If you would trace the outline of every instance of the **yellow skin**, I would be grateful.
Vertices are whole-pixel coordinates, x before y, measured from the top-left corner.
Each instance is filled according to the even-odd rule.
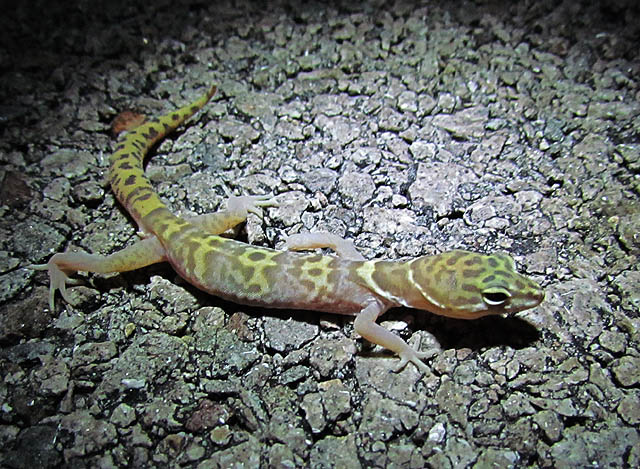
[[[423,371],[429,370],[422,360],[430,354],[412,349],[404,340],[377,324],[376,319],[390,307],[405,306],[455,318],[472,319],[495,314],[511,314],[537,306],[545,295],[538,284],[516,272],[513,260],[505,254],[484,255],[457,250],[405,261],[365,260],[351,242],[327,233],[310,233],[291,236],[287,241],[287,251],[281,251],[249,245],[217,235],[245,221],[249,212],[261,215],[261,207],[275,205],[267,196],[233,197],[229,200],[227,210],[199,216],[188,220],[172,214],[154,191],[144,174],[142,164],[146,153],[151,146],[203,107],[216,92],[213,86],[206,94],[194,102],[178,110],[145,122],[126,135],[110,158],[110,182],[115,195],[136,221],[147,238],[109,256],[72,252],[55,254],[48,263],[30,267],[48,271],[50,278],[50,306],[53,312],[55,291],[59,290],[65,300],[70,301],[66,289],[69,275],[79,270],[103,273],[128,271],[167,260],[183,278],[204,291],[237,303],[275,308],[316,310],[356,316],[354,328],[361,336],[398,354],[401,360],[397,370],[412,362]],[[329,247],[336,255],[294,252]]]

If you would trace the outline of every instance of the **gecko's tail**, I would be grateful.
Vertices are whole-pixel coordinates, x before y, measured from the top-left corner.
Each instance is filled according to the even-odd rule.
[[[151,118],[129,132],[118,144],[110,159],[111,164],[109,177],[112,188],[117,198],[137,222],[141,229],[148,232],[155,232],[153,224],[153,215],[162,212],[165,216],[173,217],[165,205],[154,191],[149,180],[144,176],[143,161],[146,153],[153,145],[205,106],[218,89],[213,85],[206,93],[193,102],[179,109],[158,117]]]

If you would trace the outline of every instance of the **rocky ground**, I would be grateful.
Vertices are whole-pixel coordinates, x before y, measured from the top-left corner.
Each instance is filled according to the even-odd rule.
[[[0,373],[0,461],[3,467],[411,467],[640,467],[640,272],[640,109],[639,12],[635,2],[445,2],[210,2],[193,0],[152,2],[142,8],[131,2],[110,2],[100,11],[90,2],[16,2],[0,20]],[[218,96],[188,125],[157,147],[146,170],[160,194],[178,214],[214,212],[228,194],[276,193],[280,207],[268,209],[264,220],[251,217],[240,237],[252,243],[279,248],[288,234],[324,229],[353,240],[366,257],[400,258],[463,248],[484,252],[505,251],[517,259],[521,271],[541,282],[547,294],[543,305],[509,319],[453,320],[400,308],[385,315],[381,323],[425,350],[439,342],[443,350],[429,362],[433,375],[423,377],[412,365],[394,374],[396,358],[355,336],[350,318],[296,311],[267,311],[224,302],[193,289],[165,264],[119,275],[80,275],[82,285],[71,289],[73,303],[49,312],[47,275],[22,268],[69,248],[108,254],[136,241],[136,228],[103,182],[113,144],[108,125],[121,110],[133,109],[154,115],[188,103],[213,83],[219,84]]]

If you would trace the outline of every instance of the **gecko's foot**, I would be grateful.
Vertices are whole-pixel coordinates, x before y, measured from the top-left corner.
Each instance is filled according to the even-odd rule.
[[[433,350],[426,352],[422,352],[411,349],[411,351],[400,355],[400,361],[396,367],[395,366],[393,372],[400,372],[410,362],[414,364],[421,372],[426,374],[431,372],[430,368],[422,361],[431,358],[437,354],[437,351]]]
[[[264,217],[262,207],[275,207],[279,205],[278,203],[272,195],[257,195],[255,196],[230,196],[227,203],[227,208],[230,212],[253,213],[262,219]]]
[[[49,303],[50,311],[55,313],[55,292],[60,291],[62,298],[68,303],[72,303],[66,289],[66,284],[73,284],[77,282],[69,278],[66,273],[61,270],[58,265],[50,260],[47,264],[33,264],[26,267],[35,270],[43,270],[48,272],[50,280]]]

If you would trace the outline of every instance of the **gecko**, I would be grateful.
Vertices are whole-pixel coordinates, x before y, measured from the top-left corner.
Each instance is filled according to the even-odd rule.
[[[109,180],[114,194],[138,225],[143,239],[121,250],[106,256],[81,252],[66,252],[53,255],[46,264],[30,265],[32,269],[48,271],[50,281],[49,306],[53,313],[55,294],[58,290],[66,302],[71,302],[66,286],[73,281],[68,277],[78,271],[101,273],[124,272],[161,262],[169,262],[180,276],[196,287],[215,296],[241,304],[272,308],[299,309],[355,316],[354,329],[360,336],[397,354],[400,359],[395,369],[400,370],[410,362],[423,372],[429,371],[424,360],[433,354],[414,349],[400,337],[377,323],[376,319],[392,307],[408,307],[453,318],[474,319],[488,315],[509,315],[538,306],[544,298],[544,291],[536,281],[517,273],[512,257],[502,253],[488,255],[459,250],[404,260],[366,260],[352,242],[330,233],[300,233],[287,237],[284,251],[248,244],[220,235],[245,221],[250,213],[261,216],[264,208],[277,205],[269,195],[230,196],[225,210],[187,218],[173,214],[153,189],[143,170],[143,160],[151,147],[205,106],[217,90],[213,85],[202,97],[179,109],[144,121],[121,138],[110,158]],[[332,251],[326,254],[318,253],[317,248]]]

